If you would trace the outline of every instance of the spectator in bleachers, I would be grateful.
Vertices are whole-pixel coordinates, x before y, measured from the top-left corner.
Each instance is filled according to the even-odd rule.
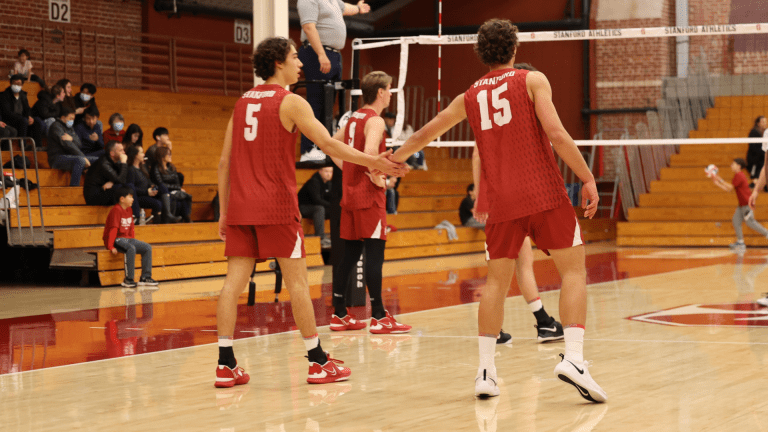
[[[320,237],[321,241],[321,247],[326,249],[331,247],[331,241],[324,231],[325,225],[325,220],[329,219],[330,215],[330,205],[333,171],[333,167],[325,167],[320,169],[303,185],[298,194],[298,200],[301,217],[313,219],[315,235]]]
[[[74,101],[76,108],[83,108],[82,112],[76,114],[75,123],[78,124],[84,120],[84,111],[89,107],[97,107],[94,95],[97,90],[94,84],[88,83],[82,83],[79,94],[75,94]]]
[[[762,169],[764,164],[765,152],[762,148],[762,143],[753,143],[749,145],[746,157],[747,167],[750,177],[753,181],[759,178]],[[763,116],[758,116],[755,120],[753,129],[749,133],[748,137],[762,138],[766,130],[768,130],[768,119]]]
[[[140,127],[136,124],[131,124],[127,129],[123,135],[122,142],[125,148],[133,146],[139,146],[143,148],[143,132]],[[152,164],[150,159],[149,165]]]
[[[412,169],[416,170],[418,169],[423,170],[427,170],[423,149],[410,157],[406,162]],[[382,115],[385,122],[385,129],[388,138],[393,138],[393,132],[396,121],[396,115],[391,112],[387,112]],[[406,123],[404,123],[400,134],[397,140],[399,142],[405,142],[414,132],[413,127]],[[393,148],[394,151],[399,148],[399,146]]]
[[[7,138],[12,138],[17,136],[17,133],[16,129],[4,122],[3,123],[2,115],[0,112],[0,139]],[[2,143],[2,150],[5,150],[9,148],[9,145],[6,143]]]
[[[65,96],[61,104],[70,107],[74,111],[76,115],[80,115],[84,111],[84,107],[77,107],[75,100],[72,94],[72,85],[69,79],[64,78],[59,80],[56,84],[65,89]]]
[[[144,161],[145,152],[140,146],[132,146],[126,152],[129,170],[127,180],[136,192],[136,199],[142,209],[151,209],[155,223],[161,223],[178,222],[182,218],[172,216],[170,210],[170,199],[167,193],[163,194],[160,193],[157,186],[152,183]]]
[[[10,85],[4,92],[0,93],[0,112],[5,123],[11,125],[17,132],[17,137],[28,137],[34,139],[37,146],[41,146],[42,132],[40,124],[33,119],[31,115],[31,109],[28,102],[27,93],[22,90],[22,79],[21,75],[13,75],[10,80]]]
[[[400,178],[388,176],[386,183],[386,190],[385,194],[386,198],[386,208],[387,214],[397,214],[397,210],[399,202],[399,193],[397,189],[400,183]]]
[[[474,189],[474,184],[469,184],[467,187],[467,196],[462,201],[459,208],[459,214],[462,225],[466,227],[476,228],[481,229],[485,229],[485,224],[475,219],[472,212],[477,195]]]
[[[123,116],[119,113],[113,113],[109,119],[109,126],[111,127],[103,132],[103,138],[104,142],[114,141],[123,142],[123,139],[126,133],[124,129],[124,120]]]
[[[74,117],[74,113],[72,109],[66,106],[60,106],[60,117],[49,127],[47,149],[49,165],[53,168],[72,172],[69,186],[79,186],[83,171],[97,161],[97,157],[88,157],[82,152],[79,138],[73,129]]]
[[[728,183],[715,173],[707,171],[707,176],[711,178],[715,185],[727,192],[735,191],[738,199],[738,205],[733,216],[732,223],[738,240],[729,247],[736,252],[746,250],[742,229],[742,223],[746,223],[750,228],[762,236],[768,238],[768,231],[754,218],[754,213],[749,206],[749,201],[751,193],[747,179],[742,170],[747,167],[746,161],[741,158],[735,158],[730,166],[734,174],[732,182]]]
[[[171,205],[176,209],[175,214],[182,217],[183,222],[191,222],[191,210],[192,196],[183,189],[183,178],[172,163],[171,148],[163,146],[156,149],[155,157],[155,163],[151,171],[151,178],[161,191],[163,186],[169,191],[169,195],[172,201]]]
[[[45,82],[36,75],[32,73],[33,66],[30,60],[30,53],[25,49],[18,50],[18,60],[14,63],[14,67],[11,71],[9,76],[16,75],[21,75],[23,81],[29,80],[33,82],[36,82],[45,88]]]
[[[153,132],[153,138],[155,143],[148,148],[146,152],[147,158],[150,162],[149,165],[153,166],[156,159],[156,152],[159,147],[165,147],[172,151],[172,143],[169,137],[169,132],[167,128],[163,127],[157,127]]]
[[[138,285],[134,280],[135,266],[135,256],[137,252],[141,255],[142,269],[139,285],[155,286],[159,283],[152,279],[152,247],[145,242],[135,239],[134,230],[134,222],[129,209],[133,205],[134,199],[132,190],[128,188],[121,188],[116,192],[118,203],[109,211],[103,234],[103,240],[106,247],[114,256],[119,252],[125,253],[125,278],[121,285],[132,289]]]
[[[110,141],[105,146],[105,155],[98,159],[90,170],[85,179],[83,193],[85,198],[86,204],[93,205],[110,206],[118,202],[117,192],[119,188],[126,187],[131,188],[127,181],[128,172],[127,157],[120,142]],[[138,219],[140,216],[140,209],[138,201],[134,201],[132,206],[133,210],[133,215]]]
[[[82,152],[89,156],[102,157],[105,153],[101,125],[99,122],[99,113],[98,108],[94,105],[90,105],[84,112],[84,122],[75,125],[75,131],[80,139]]]
[[[34,119],[39,120],[43,135],[47,135],[49,127],[59,116],[60,103],[65,99],[65,91],[61,86],[55,85],[48,91],[42,90],[37,94],[38,99],[32,108],[31,113]]]

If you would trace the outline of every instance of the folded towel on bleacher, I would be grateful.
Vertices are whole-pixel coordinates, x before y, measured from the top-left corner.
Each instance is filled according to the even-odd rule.
[[[436,229],[445,229],[447,233],[449,241],[450,240],[456,240],[459,238],[458,237],[455,226],[448,221],[444,220],[434,227]]]

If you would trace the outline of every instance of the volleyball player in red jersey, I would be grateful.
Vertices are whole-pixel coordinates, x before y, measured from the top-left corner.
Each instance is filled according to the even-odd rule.
[[[475,51],[481,61],[490,68],[490,72],[473,84],[467,92],[457,97],[447,108],[415,134],[393,155],[392,160],[403,161],[467,117],[476,138],[486,190],[478,193],[486,193],[489,206],[486,229],[486,257],[488,261],[488,279],[480,301],[478,317],[480,366],[475,382],[475,394],[479,396],[495,396],[499,394],[494,357],[496,341],[503,319],[505,298],[512,280],[516,259],[525,237],[530,235],[539,248],[551,255],[562,278],[559,309],[565,335],[565,355],[555,368],[555,376],[577,388],[581,397],[594,402],[604,402],[607,395],[591,377],[583,357],[583,339],[586,317],[586,284],[585,255],[578,221],[565,191],[563,179],[555,162],[550,141],[558,154],[583,182],[582,203],[587,217],[594,217],[599,199],[594,178],[574,142],[560,121],[553,103],[551,87],[543,73],[513,69],[517,45],[517,28],[510,21],[493,19],[480,26]]]
[[[219,235],[226,243],[225,254],[228,258],[227,275],[219,297],[217,314],[219,342],[219,354],[215,387],[229,387],[247,383],[250,378],[235,360],[232,343],[236,319],[238,297],[247,286],[255,261],[275,257],[279,263],[291,300],[293,315],[308,351],[309,367],[308,382],[313,384],[347,380],[351,373],[348,368],[337,366],[340,361],[332,359],[321,348],[317,333],[313,308],[309,294],[304,244],[296,191],[295,168],[295,144],[300,130],[329,155],[394,175],[404,175],[407,171],[405,164],[397,164],[388,160],[389,152],[377,156],[367,155],[331,138],[324,126],[315,119],[310,106],[304,99],[284,89],[298,80],[301,66],[294,44],[288,39],[277,37],[263,40],[254,51],[253,62],[255,74],[267,81],[245,93],[236,104],[226,132],[218,174],[220,206]]]
[[[371,303],[372,316],[369,331],[374,334],[407,333],[412,327],[398,322],[384,309],[382,298],[382,274],[386,236],[385,176],[372,174],[366,167],[349,163],[345,164],[337,158],[332,159],[343,171],[343,193],[341,203],[340,237],[344,240],[344,256],[340,272],[354,278],[353,269],[365,247],[365,280]],[[345,126],[338,131],[334,138],[347,142],[349,146],[371,155],[377,155],[386,151],[384,136],[385,123],[379,114],[390,104],[392,77],[383,72],[375,71],[366,75],[360,83],[364,106],[352,114]],[[330,329],[336,331],[364,329],[366,324],[351,316],[346,308],[345,295],[347,284],[341,285],[334,287],[333,298],[334,313],[330,323]]]

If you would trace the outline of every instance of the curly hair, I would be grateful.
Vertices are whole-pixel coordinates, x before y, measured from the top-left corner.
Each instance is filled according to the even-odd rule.
[[[290,52],[292,45],[295,49],[295,44],[292,40],[281,37],[275,37],[266,39],[259,43],[252,57],[252,62],[255,75],[265,80],[275,75],[275,62],[284,62]]]
[[[483,24],[478,31],[478,35],[477,42],[474,47],[475,52],[480,60],[486,65],[491,66],[507,64],[515,54],[518,42],[517,33],[519,29],[508,20],[492,19]]]

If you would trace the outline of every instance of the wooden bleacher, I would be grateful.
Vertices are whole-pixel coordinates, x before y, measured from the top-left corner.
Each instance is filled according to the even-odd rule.
[[[704,175],[704,168],[711,163],[718,166],[720,176],[726,181],[731,181],[734,176],[729,166],[735,157],[746,158],[748,144],[720,144],[716,145],[680,145],[680,154],[672,155],[669,167],[662,169],[659,180],[651,182],[650,192],[640,196],[638,207],[629,209],[628,222],[619,222],[617,226],[617,246],[726,246],[735,241],[735,234],[731,221],[737,202],[735,192],[724,192]],[[713,138],[746,137],[753,126],[755,118],[768,112],[768,96],[725,96],[716,98],[715,106],[709,109],[705,118],[698,121],[698,130],[690,131],[689,138]],[[745,243],[750,246],[768,246],[768,240],[743,225]],[[765,204],[763,195],[758,196],[758,206],[755,216],[758,221],[768,221],[768,211],[760,204]]]
[[[236,98],[232,97],[197,95],[111,89],[99,89],[96,98],[104,123],[113,112],[120,112],[125,118],[126,127],[134,122],[143,128],[145,149],[153,143],[151,134],[155,127],[168,127],[173,144],[173,161],[185,175],[185,189],[193,195],[192,224],[136,226],[136,237],[153,244],[153,277],[158,280],[178,279],[222,275],[226,273],[226,263],[210,203],[216,193],[217,167],[224,131]],[[466,185],[472,181],[470,159],[451,159],[449,149],[430,149],[426,150],[429,171],[412,171],[401,183],[399,213],[388,217],[388,223],[398,229],[389,234],[385,258],[389,260],[480,252],[484,250],[484,232],[459,226],[458,207],[465,194]],[[101,285],[119,284],[123,278],[122,255],[114,256],[102,246],[102,226],[110,208],[85,205],[81,187],[69,187],[69,174],[48,168],[46,153],[39,153],[39,177],[32,170],[27,177],[42,186],[41,190],[30,193],[31,204],[37,204],[39,193],[43,203],[43,216],[46,229],[52,232],[53,267],[97,272]],[[587,240],[613,239],[615,235],[614,221],[587,221],[581,224]],[[305,219],[307,262],[310,267],[323,265],[319,239],[313,236],[312,222]],[[457,226],[458,240],[449,241],[445,231],[432,229],[444,219]],[[314,170],[298,170],[296,174],[298,189],[313,174]],[[25,209],[18,213],[23,227],[30,219]],[[36,85],[26,84],[25,88],[33,100],[37,90]],[[33,210],[32,221],[35,226],[40,226],[39,214]],[[268,271],[268,263],[261,263],[257,270]],[[26,206],[27,198],[23,192],[20,203]],[[12,225],[16,225],[16,213],[12,212]],[[4,160],[10,155],[4,152]]]

